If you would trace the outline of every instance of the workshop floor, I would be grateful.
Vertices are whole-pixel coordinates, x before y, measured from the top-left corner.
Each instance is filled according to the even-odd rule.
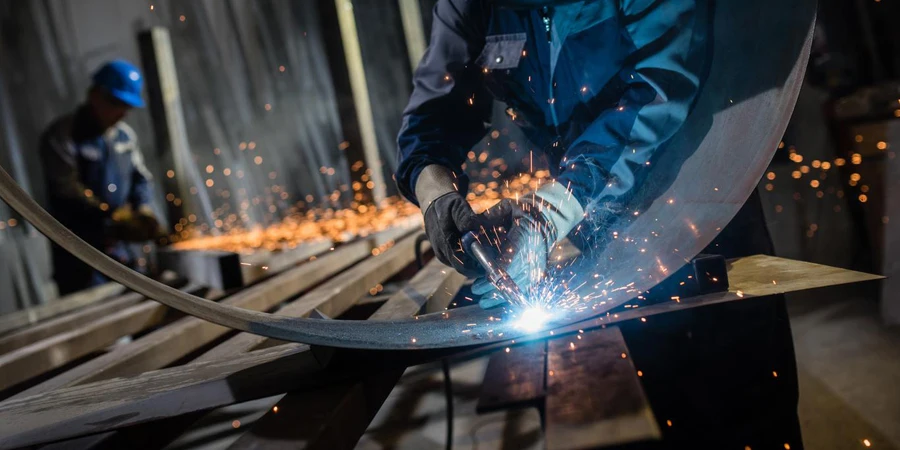
[[[886,328],[880,321],[876,302],[872,298],[875,282],[867,286],[849,286],[789,296],[788,305],[792,320],[792,327],[798,362],[801,392],[800,415],[806,448],[820,450],[864,448],[863,439],[869,439],[873,449],[900,449],[900,341],[900,327]]]

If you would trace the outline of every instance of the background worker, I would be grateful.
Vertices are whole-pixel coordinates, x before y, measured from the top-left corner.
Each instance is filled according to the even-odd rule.
[[[468,276],[480,275],[479,265],[461,250],[460,236],[486,222],[510,224],[501,263],[521,287],[537,282],[550,249],[578,226],[603,233],[603,218],[647,178],[645,166],[682,126],[700,89],[708,51],[709,2],[694,0],[558,0],[440,0],[435,9],[431,43],[415,73],[414,86],[398,139],[400,163],[396,177],[400,191],[423,210],[427,233],[438,259]],[[655,371],[642,379],[659,423],[674,422],[677,426],[663,428],[667,448],[787,448],[802,448],[796,409],[798,397],[792,342],[783,297],[770,300],[667,316],[650,329],[621,326],[637,364]],[[479,217],[465,199],[468,181],[461,167],[469,150],[484,136],[494,98],[507,103],[507,113],[546,159],[557,182],[543,184],[528,201],[507,202]],[[758,199],[755,194],[711,246],[713,253],[734,257],[773,251]],[[490,294],[492,286],[482,278],[472,286],[475,293]],[[779,383],[771,383],[773,366],[779,373]]]
[[[125,61],[117,60],[106,63],[94,73],[86,101],[73,112],[57,119],[46,129],[41,138],[40,149],[45,175],[50,211],[56,219],[91,245],[124,264],[134,267],[134,261],[125,243],[152,240],[161,234],[160,226],[151,206],[152,196],[151,176],[145,165],[133,129],[122,121],[130,109],[143,107],[142,93],[143,77],[138,68]],[[62,295],[106,282],[106,278],[55,244],[53,250],[53,276]]]

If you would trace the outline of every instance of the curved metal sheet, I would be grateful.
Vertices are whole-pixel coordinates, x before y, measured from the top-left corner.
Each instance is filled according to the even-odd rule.
[[[586,277],[581,294],[592,297],[605,290],[605,295],[563,311],[546,326],[558,326],[588,319],[633,298],[636,293],[649,289],[704,248],[731,219],[755,187],[771,159],[785,129],[800,88],[809,53],[815,14],[815,0],[804,0],[786,3],[775,0],[761,0],[753,2],[725,2],[715,5],[713,55],[709,75],[695,107],[684,126],[652,168],[653,185],[638,192],[628,210],[640,212],[629,223],[618,226],[618,236],[596,254],[572,267],[577,277]],[[220,325],[282,340],[329,346],[374,349],[422,349],[471,345],[512,338],[533,331],[516,325],[515,312],[488,310],[471,307],[399,321],[325,321],[285,317],[241,309],[191,296],[151,280],[128,269],[95,250],[57,222],[25,193],[5,171],[0,170],[0,197],[55,242],[119,283],[173,308]],[[605,282],[595,288],[593,273]]]

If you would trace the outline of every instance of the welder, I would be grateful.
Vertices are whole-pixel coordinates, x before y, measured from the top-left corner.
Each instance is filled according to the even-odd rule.
[[[136,262],[126,243],[148,241],[163,233],[152,207],[153,200],[151,175],[145,165],[134,130],[122,121],[131,109],[145,106],[142,98],[143,76],[137,66],[122,60],[115,60],[104,64],[93,75],[86,101],[73,112],[56,119],[42,134],[40,148],[46,183],[49,210],[54,217],[84,240],[124,264],[134,267]],[[106,278],[61,248],[53,245],[53,275],[61,295],[104,283]]]
[[[546,264],[548,251],[580,224],[597,216],[599,206],[624,200],[647,177],[643,167],[682,126],[703,83],[709,48],[707,40],[711,3],[698,0],[439,0],[435,8],[430,44],[414,75],[414,89],[404,115],[398,141],[400,162],[396,177],[400,191],[424,211],[426,231],[438,260],[469,276],[483,275],[483,269],[461,248],[461,236],[484,225],[508,224],[501,265],[520,287],[536,282],[534,264]],[[802,448],[797,413],[798,390],[792,342],[783,296],[671,314],[654,321],[654,327],[622,326],[658,422],[674,424],[663,428],[664,442],[652,448]],[[507,202],[477,215],[466,200],[468,180],[462,168],[467,152],[485,135],[494,99],[505,102],[507,115],[521,128],[536,152],[548,159],[555,182],[545,184],[518,202]],[[755,193],[706,251],[730,258],[773,251],[758,197]],[[474,283],[472,292],[489,296],[494,286],[482,278]]]

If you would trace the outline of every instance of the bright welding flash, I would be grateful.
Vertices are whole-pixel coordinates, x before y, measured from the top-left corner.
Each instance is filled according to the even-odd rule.
[[[516,323],[516,327],[524,330],[528,332],[535,332],[541,330],[550,319],[550,315],[544,308],[536,307],[532,307],[523,311]]]

